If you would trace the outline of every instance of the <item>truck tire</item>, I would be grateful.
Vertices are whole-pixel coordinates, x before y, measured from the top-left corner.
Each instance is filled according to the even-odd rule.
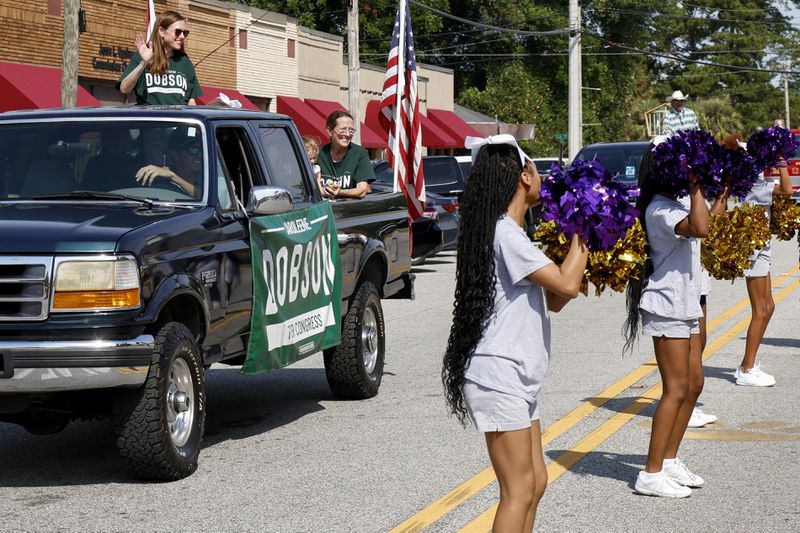
[[[367,399],[377,395],[382,378],[385,354],[385,334],[384,317],[378,291],[371,282],[365,281],[357,289],[347,313],[343,318],[341,343],[337,347],[324,350],[324,360],[327,379],[332,392],[336,396],[343,399]]]
[[[205,417],[205,397],[203,368],[200,354],[192,333],[185,325],[175,322],[169,322],[161,327],[155,339],[155,347],[147,377],[144,386],[134,391],[126,391],[122,394],[117,423],[117,446],[120,454],[139,478],[156,480],[177,480],[188,476],[196,470],[203,437]]]

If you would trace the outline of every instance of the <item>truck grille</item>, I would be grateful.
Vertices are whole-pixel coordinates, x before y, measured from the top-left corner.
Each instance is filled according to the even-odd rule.
[[[6,257],[0,256],[0,321],[33,321],[46,319],[49,312],[50,280],[53,261],[53,257]]]

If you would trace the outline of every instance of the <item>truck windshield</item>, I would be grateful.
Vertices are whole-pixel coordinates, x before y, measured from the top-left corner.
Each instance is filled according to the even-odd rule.
[[[196,123],[169,122],[133,122],[129,120],[84,122],[40,122],[0,124],[0,201],[16,200],[45,201],[79,199],[83,201],[129,201],[135,198],[166,202],[193,202],[203,200],[207,158],[203,132]],[[79,191],[115,194],[72,195]]]

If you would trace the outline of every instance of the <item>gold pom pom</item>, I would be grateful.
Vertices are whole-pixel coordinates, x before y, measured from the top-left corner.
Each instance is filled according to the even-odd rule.
[[[647,258],[646,251],[646,237],[638,218],[635,223],[627,232],[624,238],[620,239],[613,248],[605,252],[598,251],[590,253],[587,269],[587,278],[595,287],[595,294],[599,296],[607,287],[616,292],[624,292],[628,279],[638,279],[641,269]]]
[[[619,292],[624,292],[627,280],[638,278],[641,268],[646,259],[646,237],[638,219],[622,239],[611,250],[591,252],[581,286],[581,291],[584,295],[588,295],[588,281],[595,285],[595,295],[599,296],[607,288]],[[554,222],[546,222],[539,225],[533,238],[542,242],[544,253],[557,264],[562,264],[569,250],[569,241],[565,235],[557,233]]]
[[[558,265],[562,264],[566,257],[570,247],[570,243],[564,234],[557,232],[554,220],[540,223],[534,234],[534,239],[541,242],[543,251],[548,258]],[[588,293],[588,284],[585,273],[581,283],[580,292],[586,296]]]
[[[743,276],[744,270],[750,268],[750,255],[756,250],[764,248],[768,243],[771,237],[764,207],[760,205],[753,205],[745,203],[736,207],[722,215],[711,215],[708,235],[703,241],[701,249],[701,261],[704,268],[716,279],[722,279],[733,280]]]
[[[785,241],[793,239],[796,231],[800,228],[800,206],[792,201],[791,196],[782,194],[775,194],[773,198],[769,227],[771,233],[775,235],[777,239]]]

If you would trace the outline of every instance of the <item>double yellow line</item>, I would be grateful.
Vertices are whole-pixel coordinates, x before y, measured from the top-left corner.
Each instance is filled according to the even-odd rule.
[[[648,389],[600,426],[548,464],[548,484],[551,483],[661,396],[662,386],[660,382]],[[392,529],[390,533],[412,533],[420,531],[430,525],[497,479],[492,468],[488,467]],[[566,432],[607,402],[613,399],[628,388],[657,369],[656,359],[651,359],[596,396],[582,403],[572,411],[544,430],[542,434],[542,446],[546,445]],[[703,358],[704,362],[747,328],[750,318],[749,314],[707,345]],[[491,529],[497,506],[496,503],[460,530],[466,532],[480,531],[485,532]],[[709,322],[707,329],[710,333],[749,306],[749,300],[745,298]],[[779,288],[795,273],[800,269],[800,264],[773,280],[775,288]],[[800,280],[796,280],[774,297],[776,304],[800,286]]]

